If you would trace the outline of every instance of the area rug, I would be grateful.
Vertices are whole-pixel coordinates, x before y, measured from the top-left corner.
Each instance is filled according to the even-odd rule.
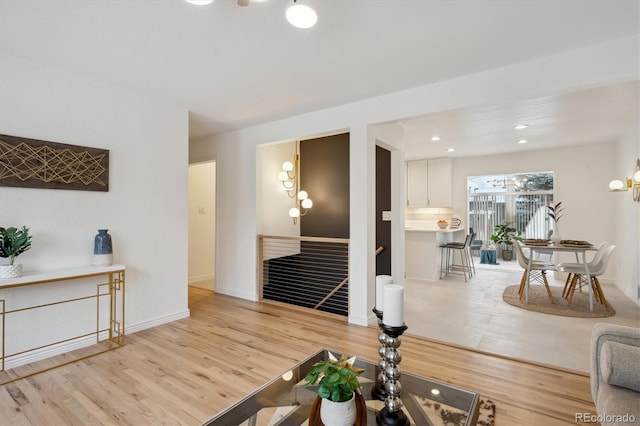
[[[407,394],[402,398],[409,398],[413,399],[415,403],[421,406],[433,426],[462,426],[466,424],[469,413],[465,411],[419,396],[412,394]],[[495,417],[496,407],[494,402],[486,397],[480,396],[479,401],[479,414],[475,426],[495,426]],[[384,402],[376,400],[367,400],[366,405],[376,411],[378,411],[384,407]],[[414,420],[410,418],[412,424],[414,424]],[[410,417],[407,411],[404,412]]]
[[[606,307],[594,299],[593,306],[593,311],[589,311],[589,295],[587,289],[580,293],[576,291],[573,298],[571,305],[568,305],[567,300],[562,297],[562,287],[550,286],[554,301],[552,304],[543,285],[534,284],[530,286],[529,293],[529,301],[520,300],[518,293],[519,286],[515,285],[509,286],[504,290],[503,299],[506,303],[524,309],[553,315],[590,318],[594,318],[607,317],[615,315],[615,310],[610,304],[607,311]]]
[[[463,426],[467,422],[468,413],[424,398],[417,397],[418,402],[427,413],[429,418],[434,426]],[[494,402],[481,396],[479,402],[479,415],[475,426],[495,426],[495,412],[496,408]]]

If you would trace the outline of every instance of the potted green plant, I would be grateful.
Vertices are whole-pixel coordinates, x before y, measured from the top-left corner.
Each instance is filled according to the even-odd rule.
[[[318,385],[317,394],[321,398],[320,415],[322,422],[326,425],[345,425],[352,426],[356,418],[355,391],[361,387],[358,377],[364,370],[354,367],[355,357],[349,358],[344,353],[339,360],[329,351],[329,359],[315,363],[312,369],[305,377],[306,386]]]
[[[0,265],[0,279],[15,278],[22,276],[22,264],[14,264],[16,257],[28,250],[31,246],[31,235],[29,235],[29,229],[24,226],[20,229],[13,227],[5,228],[0,226],[0,257],[9,259],[9,264]]]
[[[502,224],[494,226],[494,231],[490,238],[497,245],[501,245],[501,255],[503,260],[507,261],[511,261],[513,257],[513,240],[522,241],[522,233],[512,226],[510,222],[506,221]]]

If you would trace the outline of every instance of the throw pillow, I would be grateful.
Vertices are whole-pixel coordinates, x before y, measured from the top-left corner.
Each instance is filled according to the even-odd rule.
[[[600,366],[603,378],[608,384],[627,388],[640,393],[640,347],[634,346],[612,341],[607,341],[603,343],[600,354]]]

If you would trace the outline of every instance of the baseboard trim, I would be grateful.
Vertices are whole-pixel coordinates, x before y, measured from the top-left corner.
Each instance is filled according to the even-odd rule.
[[[211,273],[213,274],[207,274],[198,276],[190,277],[188,279],[188,284],[191,284],[204,281],[215,280],[215,273]]]
[[[190,317],[190,310],[186,308],[186,310],[169,315],[131,325],[127,325],[126,330],[126,334],[132,334],[139,331],[181,319]]]
[[[31,363],[35,362],[83,348],[96,344],[96,337],[94,335],[79,338],[33,351],[7,359],[5,363],[5,370],[7,370]],[[184,311],[131,325],[127,325],[125,329],[125,336],[142,330],[185,318],[190,317],[190,312],[188,309]],[[100,340],[108,338],[108,332],[100,332]]]
[[[243,292],[239,292],[233,289],[231,289],[216,287],[213,292],[220,294],[238,298],[253,301],[255,302],[259,300],[258,296],[255,294]]]

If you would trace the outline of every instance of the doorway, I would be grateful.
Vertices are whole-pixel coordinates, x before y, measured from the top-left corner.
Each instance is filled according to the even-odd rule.
[[[210,161],[188,165],[188,207],[189,211],[188,234],[188,282],[190,286],[212,291],[215,289],[215,256],[216,196],[216,161]]]

